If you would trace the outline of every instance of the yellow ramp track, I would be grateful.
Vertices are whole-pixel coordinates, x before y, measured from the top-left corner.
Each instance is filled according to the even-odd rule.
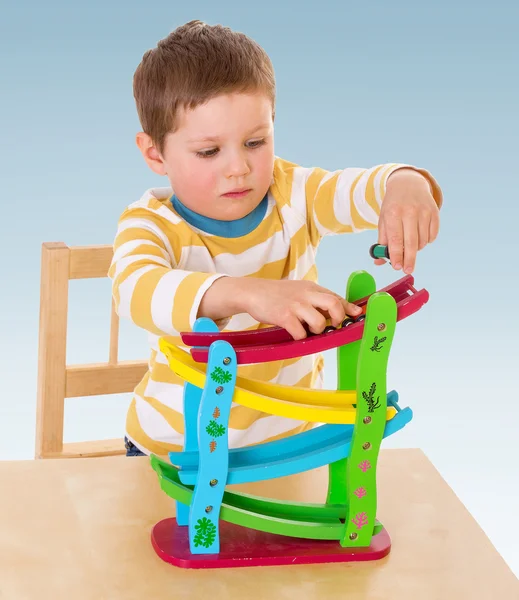
[[[268,383],[237,377],[233,401],[240,405],[259,410],[268,414],[312,422],[340,424],[354,424],[356,419],[356,410],[352,406],[356,401],[356,392],[349,391],[314,390],[307,388],[301,388]],[[171,369],[184,380],[200,388],[204,388],[206,375],[206,366],[195,362],[190,354],[173,345],[161,338],[158,345],[167,358]],[[395,408],[389,407],[386,413],[386,421],[391,420],[397,412]]]

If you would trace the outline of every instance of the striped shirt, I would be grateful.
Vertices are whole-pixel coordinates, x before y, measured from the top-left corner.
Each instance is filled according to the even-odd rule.
[[[140,200],[128,206],[121,215],[114,243],[114,255],[109,271],[117,313],[149,333],[150,354],[148,371],[134,391],[126,419],[126,436],[144,452],[161,455],[182,449],[184,429],[183,414],[183,381],[170,370],[166,358],[158,348],[158,339],[163,336],[184,349],[179,333],[192,330],[203,295],[216,279],[223,276],[317,281],[316,254],[319,243],[324,236],[376,229],[387,178],[395,170],[410,165],[394,164],[380,165],[370,169],[348,168],[332,172],[317,168],[305,168],[276,157],[271,187],[268,191],[263,217],[251,231],[240,237],[225,237],[209,233],[187,222],[174,208],[172,188],[149,189]],[[313,423],[269,415],[257,410],[232,404],[228,431],[230,447],[239,447],[277,439],[313,428]],[[238,376],[291,386],[322,387],[323,358],[320,354],[282,361],[238,366]],[[217,323],[222,331],[252,330],[271,326],[259,322],[244,312]],[[441,191],[434,178],[424,169],[416,169],[428,178],[438,205],[442,202]]]

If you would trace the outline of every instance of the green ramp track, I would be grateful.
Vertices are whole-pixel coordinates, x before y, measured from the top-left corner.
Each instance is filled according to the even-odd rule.
[[[344,520],[347,514],[347,507],[342,505],[294,503],[261,498],[246,494],[226,492],[224,494],[220,514],[221,519],[233,524],[273,534],[310,539],[333,540],[343,540],[345,528]],[[181,483],[177,468],[154,455],[150,457],[152,467],[158,475],[161,488],[168,496],[186,505],[190,505],[194,490],[193,486],[186,486]],[[378,534],[382,529],[382,525],[376,520],[372,535]]]

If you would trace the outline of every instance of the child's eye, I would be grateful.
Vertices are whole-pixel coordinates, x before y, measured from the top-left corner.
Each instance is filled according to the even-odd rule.
[[[247,143],[247,147],[252,148],[256,148],[261,146],[265,144],[265,139],[260,139],[258,140],[253,140]]]
[[[219,153],[220,148],[213,148],[211,149],[198,151],[195,153],[197,157],[204,158],[209,158],[215,156]],[[253,140],[246,142],[246,147],[250,149],[254,149],[260,147],[266,143],[266,139],[259,139],[257,140]]]
[[[199,151],[195,152],[197,156],[203,158],[208,158],[214,156],[218,153],[219,149],[217,148],[207,150]]]

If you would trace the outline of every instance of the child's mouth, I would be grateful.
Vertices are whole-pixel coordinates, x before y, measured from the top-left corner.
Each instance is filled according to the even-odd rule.
[[[245,197],[246,195],[250,193],[251,189],[246,189],[244,190],[234,191],[223,194],[224,197],[236,199]]]

